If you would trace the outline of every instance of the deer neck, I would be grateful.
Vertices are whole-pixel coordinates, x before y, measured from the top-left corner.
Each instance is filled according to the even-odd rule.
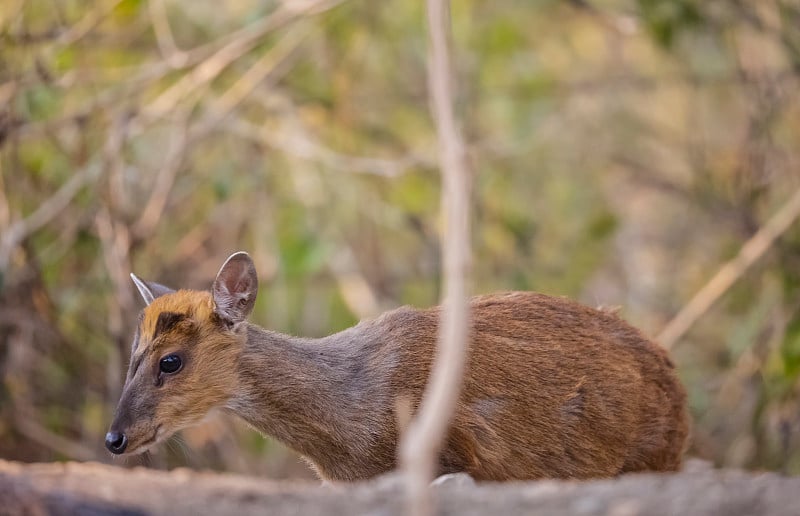
[[[342,436],[347,435],[357,440],[358,428],[350,422],[359,408],[352,403],[365,398],[358,388],[363,382],[364,369],[348,344],[331,337],[323,339],[303,339],[272,332],[249,324],[238,367],[239,388],[226,406],[260,432],[275,437],[291,448],[317,462],[332,454],[347,454],[348,450],[343,450]]]

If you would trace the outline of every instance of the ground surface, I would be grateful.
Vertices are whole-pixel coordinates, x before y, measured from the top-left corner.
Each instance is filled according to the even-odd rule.
[[[160,514],[310,515],[315,514],[340,515],[366,514],[375,516],[402,514],[402,491],[395,477],[385,477],[370,483],[324,488],[314,484],[278,483],[256,478],[180,470],[165,472],[143,469],[127,469],[91,463],[39,464],[28,465],[0,460],[0,514],[73,514],[88,515],[111,514],[123,515]],[[702,469],[671,475],[630,475],[619,479],[581,483],[546,481],[514,484],[476,485],[455,481],[435,488],[440,514],[497,516],[511,514],[646,516],[669,515],[800,515],[800,479],[774,475]]]

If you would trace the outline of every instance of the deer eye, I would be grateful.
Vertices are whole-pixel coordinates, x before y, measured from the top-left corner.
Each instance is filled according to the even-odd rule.
[[[159,367],[161,372],[167,374],[171,374],[176,372],[180,370],[182,366],[182,362],[180,356],[173,354],[172,355],[168,355],[162,358],[159,363]]]

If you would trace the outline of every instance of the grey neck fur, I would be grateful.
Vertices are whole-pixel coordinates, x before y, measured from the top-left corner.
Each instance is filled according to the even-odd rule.
[[[271,435],[310,459],[323,470],[336,466],[326,463],[326,458],[336,456],[341,460],[349,458],[360,462],[359,457],[369,454],[369,448],[376,438],[374,414],[386,414],[375,406],[383,398],[380,386],[373,383],[367,375],[365,351],[361,345],[363,335],[354,328],[322,339],[307,339],[288,336],[246,323],[246,336],[238,369],[240,389],[225,406],[264,434]],[[364,418],[369,414],[370,421]]]

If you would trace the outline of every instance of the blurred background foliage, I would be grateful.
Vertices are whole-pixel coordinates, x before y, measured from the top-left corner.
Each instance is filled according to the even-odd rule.
[[[401,304],[432,305],[439,299],[438,176],[434,130],[427,109],[423,2],[410,1],[271,0],[4,0],[0,10],[0,457],[29,461],[110,459],[101,443],[123,380],[139,303],[128,272],[176,286],[206,289],[223,260],[234,250],[249,250],[258,266],[262,289],[252,320],[277,331],[314,336],[327,334]],[[654,336],[800,185],[800,2],[794,0],[459,0],[453,6],[459,106],[474,174],[474,293],[524,288],[576,298],[590,305],[620,306],[625,317]],[[800,228],[797,224],[678,342],[672,351],[688,389],[695,423],[691,453],[723,465],[800,473]],[[296,456],[229,419],[219,416],[148,456],[128,461],[164,468],[184,465],[282,477],[311,476]]]

